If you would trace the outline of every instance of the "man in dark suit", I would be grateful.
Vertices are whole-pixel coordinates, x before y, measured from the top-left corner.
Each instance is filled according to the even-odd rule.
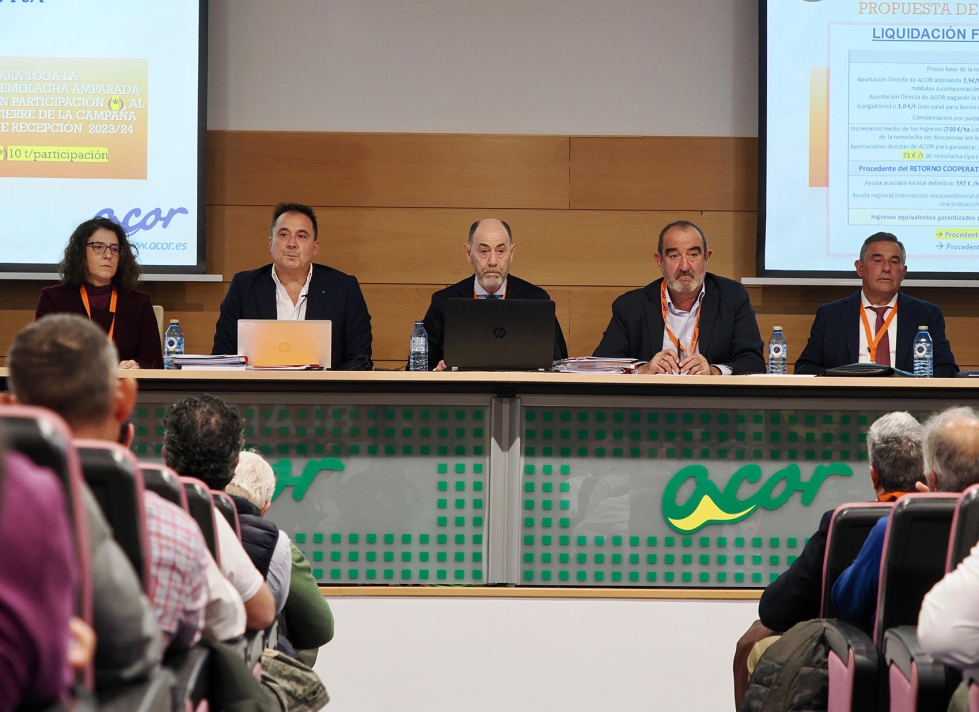
[[[707,272],[707,265],[712,253],[702,230],[689,221],[677,221],[666,226],[660,233],[655,259],[663,274],[662,278],[642,288],[625,293],[613,302],[611,320],[594,355],[604,357],[624,357],[647,361],[638,371],[645,374],[723,375],[764,372],[763,347],[754,313],[746,289],[739,283]]]
[[[894,234],[881,232],[868,237],[861,248],[860,257],[854,264],[863,282],[862,289],[847,298],[821,306],[817,311],[808,342],[794,367],[797,374],[821,374],[828,369],[854,363],[878,363],[910,372],[914,371],[912,345],[921,325],[926,325],[933,341],[934,377],[950,377],[959,371],[945,333],[945,322],[940,307],[900,293],[900,286],[907,272],[905,248]]]
[[[539,300],[551,300],[546,291],[526,281],[509,274],[509,269],[515,250],[510,226],[505,222],[494,219],[483,219],[472,224],[465,249],[467,258],[474,270],[474,275],[433,294],[431,303],[424,319],[424,325],[429,337],[429,364],[436,364],[434,371],[445,370],[444,355],[445,300],[455,298]],[[567,348],[560,324],[555,317],[554,360],[567,358]]]
[[[254,270],[240,272],[233,277],[229,290],[221,306],[212,350],[213,354],[237,354],[237,323],[239,319],[328,320],[332,321],[332,369],[337,370],[371,370],[372,338],[370,314],[356,278],[327,266],[311,263],[319,248],[316,216],[308,205],[294,204],[279,204],[274,210],[269,245],[273,263]]]

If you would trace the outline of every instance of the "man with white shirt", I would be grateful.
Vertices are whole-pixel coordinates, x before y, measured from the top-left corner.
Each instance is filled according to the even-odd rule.
[[[372,339],[370,314],[356,278],[332,268],[311,262],[319,249],[317,220],[314,211],[308,206],[296,203],[283,203],[274,208],[268,247],[274,262],[260,268],[235,274],[221,307],[212,350],[212,354],[237,354],[237,323],[239,319],[328,320],[332,321],[332,369],[337,370],[371,370]]]
[[[959,371],[945,333],[945,322],[940,307],[900,293],[901,284],[907,273],[906,252],[902,243],[892,233],[878,232],[864,240],[859,259],[854,263],[863,284],[861,290],[844,299],[821,306],[817,311],[807,346],[796,363],[795,373],[820,375],[828,369],[854,363],[877,363],[913,373],[913,342],[921,326],[927,326],[933,342],[934,377],[950,377]]]
[[[638,371],[643,374],[725,375],[764,372],[763,347],[754,313],[747,291],[740,283],[706,272],[711,253],[704,232],[692,222],[682,220],[668,224],[660,233],[655,258],[663,277],[642,288],[630,291],[617,298],[612,306],[612,318],[594,355],[601,357],[625,357],[647,362]]]

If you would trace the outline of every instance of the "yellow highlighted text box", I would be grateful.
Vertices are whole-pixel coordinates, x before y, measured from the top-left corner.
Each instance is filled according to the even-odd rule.
[[[902,160],[924,160],[924,151],[918,150],[902,150]]]
[[[935,229],[935,240],[966,240],[979,241],[979,228],[939,229]]]
[[[108,147],[74,147],[52,146],[9,146],[6,152],[8,161],[29,162],[54,162],[77,163],[107,163],[109,160]]]

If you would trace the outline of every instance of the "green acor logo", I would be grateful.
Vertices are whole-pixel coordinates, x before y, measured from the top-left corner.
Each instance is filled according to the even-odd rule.
[[[292,462],[288,459],[281,459],[272,465],[277,480],[275,489],[272,498],[273,502],[289,485],[293,488],[292,494],[294,501],[301,501],[318,473],[324,470],[344,471],[345,465],[336,457],[327,457],[322,459],[309,459],[300,475],[292,475]]]
[[[811,504],[825,480],[832,475],[852,477],[851,467],[838,462],[825,465],[818,465],[808,481],[802,481],[799,465],[792,464],[773,473],[757,491],[744,499],[738,499],[738,490],[745,481],[752,484],[759,482],[762,476],[761,466],[754,464],[745,465],[734,473],[722,490],[711,480],[707,468],[700,464],[684,467],[673,476],[665,489],[662,501],[662,511],[669,525],[679,533],[690,534],[710,524],[731,524],[747,518],[759,508],[774,510],[784,505],[797,492],[801,492],[801,502],[805,507]],[[682,504],[677,503],[676,497],[684,483],[691,478],[695,481],[694,493]]]

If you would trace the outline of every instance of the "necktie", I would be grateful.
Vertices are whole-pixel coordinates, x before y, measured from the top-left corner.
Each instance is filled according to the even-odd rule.
[[[876,363],[887,366],[891,365],[890,349],[889,344],[889,334],[885,331],[878,343],[876,354]],[[883,326],[886,313],[892,307],[886,306],[877,307],[873,306],[867,307],[876,313],[875,337]]]
[[[496,294],[487,294],[485,298],[491,300],[496,300],[500,297]]]

